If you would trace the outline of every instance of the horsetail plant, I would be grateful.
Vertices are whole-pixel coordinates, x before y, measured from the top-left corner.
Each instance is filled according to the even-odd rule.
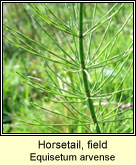
[[[86,68],[85,64],[85,60],[83,46],[83,3],[80,3],[79,18],[79,47],[80,61],[81,69],[83,80],[85,91],[87,99],[89,109],[91,113],[92,118],[94,123],[97,124],[96,131],[97,129],[97,133],[100,133],[100,130],[96,117],[93,104],[91,97],[90,92],[88,81]]]
[[[26,84],[40,92],[46,93],[48,95],[44,97],[51,103],[55,103],[49,108],[46,107],[46,102],[41,104],[34,102],[30,102],[34,107],[42,110],[47,114],[51,114],[59,117],[52,123],[47,123],[47,119],[42,119],[37,116],[30,122],[24,120],[24,123],[48,127],[54,132],[67,133],[77,132],[84,133],[117,133],[132,132],[132,127],[129,126],[133,118],[133,105],[132,101],[133,97],[133,89],[131,84],[123,88],[126,79],[132,72],[133,60],[132,62],[133,42],[131,38],[125,47],[121,47],[119,51],[116,50],[120,41],[119,36],[122,36],[126,27],[132,19],[133,11],[132,7],[128,5],[131,11],[119,25],[117,29],[112,32],[110,31],[111,26],[115,26],[116,19],[125,9],[126,3],[115,3],[106,13],[102,14],[98,9],[101,4],[93,3],[78,3],[58,4],[61,5],[65,5],[63,16],[66,20],[64,22],[58,9],[59,15],[51,9],[52,4],[42,3],[37,4],[33,3],[24,3],[23,6],[33,21],[36,34],[41,33],[38,37],[33,38],[18,30],[4,23],[4,29],[7,35],[4,34],[4,38],[13,45],[23,50],[29,54],[36,56],[43,59],[44,63],[43,71],[46,75],[43,81],[37,77],[34,77],[30,75],[25,76],[25,75],[18,73],[24,80]],[[49,38],[53,48],[49,47],[44,35]],[[88,10],[92,14],[86,12],[86,8],[92,11]],[[110,86],[110,84],[115,85],[116,88]],[[102,35],[98,35],[102,30]],[[57,107],[57,110],[53,110],[54,108]],[[52,31],[48,29],[52,27]],[[105,5],[109,5],[106,2]],[[63,121],[59,119],[65,119]]]

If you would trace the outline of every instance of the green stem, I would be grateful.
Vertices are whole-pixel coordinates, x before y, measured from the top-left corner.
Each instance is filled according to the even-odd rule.
[[[87,97],[87,101],[89,108],[93,121],[96,126],[96,129],[97,133],[101,133],[97,120],[95,113],[92,98],[91,100],[90,90],[87,77],[85,64],[84,58],[85,59],[84,55],[83,46],[83,3],[80,3],[79,18],[79,42],[80,60],[82,72],[83,81],[84,85],[85,92]]]

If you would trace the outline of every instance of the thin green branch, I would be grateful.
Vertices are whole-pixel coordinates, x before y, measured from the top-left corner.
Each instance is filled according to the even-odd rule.
[[[87,97],[87,101],[90,112],[94,123],[96,125],[96,129],[97,133],[101,133],[97,120],[95,113],[92,99],[89,97],[91,97],[90,92],[88,81],[87,75],[85,71],[86,67],[85,69],[85,58],[83,48],[83,3],[80,3],[79,18],[79,42],[80,60],[82,72],[83,81],[84,85],[85,92]]]

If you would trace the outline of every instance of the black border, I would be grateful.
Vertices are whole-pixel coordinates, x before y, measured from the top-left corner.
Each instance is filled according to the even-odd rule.
[[[119,3],[123,2],[128,3],[133,3],[133,38],[134,40],[133,45],[134,51],[135,53],[135,13],[135,1],[1,1],[1,35],[2,33],[1,40],[1,55],[2,53],[1,60],[1,80],[2,78],[1,84],[1,91],[2,89],[1,96],[1,129],[0,136],[35,136],[106,136],[104,135],[113,136],[135,136],[135,116],[135,60],[134,53],[133,54],[133,89],[134,89],[133,92],[134,97],[133,98],[133,133],[100,133],[102,134],[94,133],[87,133],[89,134],[81,133],[13,133],[11,134],[7,133],[3,133],[3,3],[38,3],[44,2],[49,3],[70,3],[74,2],[77,3],[81,2],[86,3],[92,2],[97,3],[107,3],[105,2],[113,3],[117,2]]]

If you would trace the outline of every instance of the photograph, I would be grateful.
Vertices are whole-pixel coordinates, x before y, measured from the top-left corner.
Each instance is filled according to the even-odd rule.
[[[3,32],[2,39],[3,53],[2,58],[3,68],[2,66],[3,86],[2,131],[3,135],[22,134],[78,134],[117,135],[134,134],[134,118],[135,114],[133,97],[134,93],[134,57],[133,53],[134,23],[134,6],[133,2],[107,2],[103,1],[99,2],[59,2],[18,2],[3,2],[2,21],[2,28]]]

